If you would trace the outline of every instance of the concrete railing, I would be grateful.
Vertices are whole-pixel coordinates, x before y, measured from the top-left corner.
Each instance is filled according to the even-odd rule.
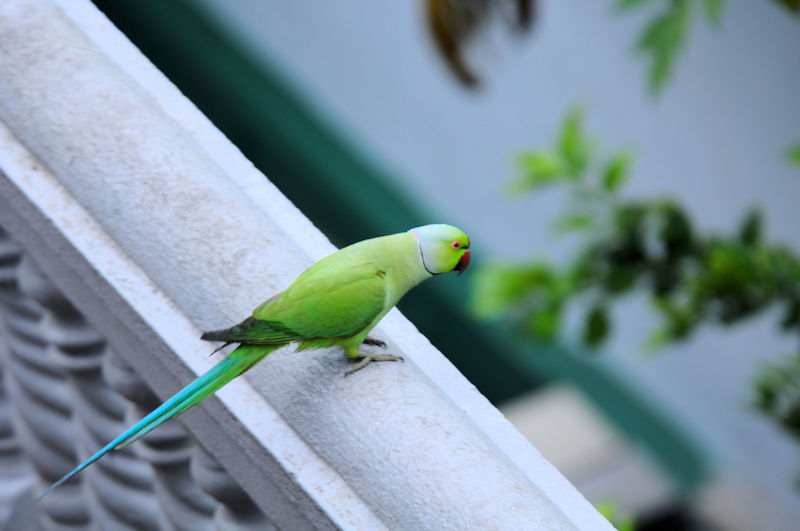
[[[345,379],[346,359],[335,349],[296,354],[283,348],[188,413],[125,450],[110,455],[37,505],[31,497],[151,408],[212,365],[211,345],[198,339],[201,330],[227,326],[248,315],[255,305],[283,288],[306,266],[334,248],[87,0],[7,0],[0,4],[0,277],[4,343],[0,350],[4,394],[0,393],[0,493],[0,514],[18,523],[32,514],[44,528],[127,525],[139,528],[231,528],[462,529],[605,529],[611,526],[395,309],[383,320],[376,332],[405,363],[377,364]]]

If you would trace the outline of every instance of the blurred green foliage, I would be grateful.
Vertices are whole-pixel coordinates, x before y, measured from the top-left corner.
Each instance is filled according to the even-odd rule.
[[[620,13],[628,13],[636,10],[649,9],[655,12],[640,33],[635,46],[636,52],[648,58],[648,87],[652,95],[658,95],[672,75],[678,58],[687,43],[689,30],[699,11],[710,24],[717,25],[721,23],[724,0],[616,0],[615,9]]]
[[[485,266],[474,277],[472,308],[482,318],[506,318],[522,334],[536,340],[555,341],[559,336],[568,307],[583,312],[581,342],[588,348],[600,346],[613,330],[611,307],[621,296],[635,292],[648,294],[662,323],[646,342],[652,348],[687,338],[702,324],[734,325],[768,308],[780,308],[782,330],[800,335],[800,257],[789,248],[764,241],[762,215],[755,209],[746,214],[736,230],[727,235],[701,234],[679,202],[669,198],[629,199],[620,194],[629,177],[633,158],[627,149],[601,154],[597,143],[583,129],[583,111],[575,107],[568,112],[552,147],[528,151],[517,157],[519,174],[511,183],[511,191],[520,195],[558,187],[566,196],[565,212],[552,223],[555,230],[577,235],[579,246],[575,256],[564,265],[541,259],[523,263],[496,261]],[[800,355],[763,371],[757,378],[755,405],[800,439]]]
[[[755,382],[756,392],[756,406],[762,411],[785,426],[795,438],[800,438],[800,354],[795,354],[787,357],[783,364],[775,365],[768,365],[762,368]]]
[[[780,5],[792,14],[796,16],[800,15],[800,0],[774,0],[774,2]]]
[[[786,157],[789,163],[796,166],[800,167],[800,143],[790,147],[786,151]]]
[[[635,527],[635,520],[630,516],[620,516],[618,508],[616,504],[612,502],[603,502],[596,505],[595,507],[600,514],[604,517],[619,531],[634,531]]]
[[[638,37],[634,48],[636,52],[646,57],[649,63],[647,79],[649,92],[655,96],[659,95],[673,74],[677,60],[688,41],[690,29],[694,20],[700,16],[713,26],[721,26],[725,0],[615,0],[614,9],[621,14],[627,14],[638,11],[650,10],[651,15]],[[800,16],[800,0],[772,0],[777,4],[784,8],[789,15]]]

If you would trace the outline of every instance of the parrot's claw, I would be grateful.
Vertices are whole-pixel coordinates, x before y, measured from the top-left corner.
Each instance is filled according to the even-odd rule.
[[[385,342],[379,339],[367,336],[364,340],[362,344],[374,346],[385,349],[387,345],[386,344]]]
[[[361,356],[359,361],[352,367],[345,372],[345,376],[348,376],[364,368],[370,363],[374,361],[404,361],[402,357],[394,355],[378,354],[366,354]]]

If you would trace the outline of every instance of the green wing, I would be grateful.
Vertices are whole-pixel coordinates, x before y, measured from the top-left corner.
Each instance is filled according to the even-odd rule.
[[[386,299],[386,285],[383,273],[368,263],[349,263],[340,256],[332,255],[310,268],[282,293],[271,298],[254,310],[253,315],[236,326],[223,330],[205,333],[202,337],[206,340],[260,344],[283,344],[301,340],[350,337],[363,330],[383,312]]]
[[[352,263],[351,257],[333,255],[316,264],[302,275],[278,297],[272,298],[253,311],[254,319],[278,323],[304,339],[327,338],[343,338],[353,336],[368,326],[383,312],[387,296],[385,274],[370,263]]]

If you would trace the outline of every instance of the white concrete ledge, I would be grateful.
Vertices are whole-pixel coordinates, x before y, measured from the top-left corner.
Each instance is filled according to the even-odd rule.
[[[225,326],[245,317],[257,303],[286,286],[304,267],[332,250],[331,244],[86,0],[5,0],[0,9],[0,222],[154,389],[165,398],[215,362],[207,356],[213,346],[198,340],[200,330]],[[296,354],[283,349],[183,417],[188,428],[222,463],[277,525],[287,528],[520,529],[611,529],[606,520],[395,310],[382,322],[378,335],[388,341],[391,352],[404,355],[406,363],[377,364],[346,379],[341,376],[347,363],[337,350]]]

